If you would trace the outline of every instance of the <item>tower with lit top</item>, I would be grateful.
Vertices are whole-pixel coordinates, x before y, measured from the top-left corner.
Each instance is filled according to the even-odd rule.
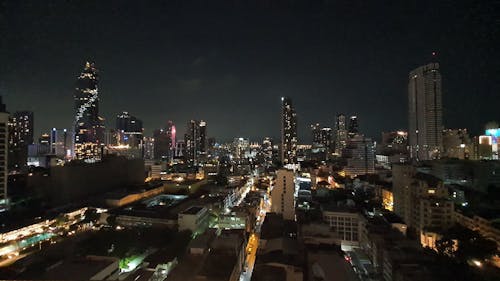
[[[90,162],[94,162],[100,160],[101,154],[101,145],[103,142],[104,119],[99,116],[98,72],[93,63],[87,62],[81,74],[78,76],[75,88],[74,97],[75,118],[74,123],[74,158]]]

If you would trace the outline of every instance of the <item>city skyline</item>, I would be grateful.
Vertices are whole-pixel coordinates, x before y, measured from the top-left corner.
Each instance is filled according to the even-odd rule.
[[[399,7],[385,7],[387,18],[378,17],[382,8],[369,4],[365,7],[368,12],[357,25],[348,16],[360,8],[355,4],[326,4],[320,12],[311,7],[304,9],[289,7],[259,8],[246,10],[234,8],[232,14],[210,6],[206,10],[187,7],[185,17],[168,12],[170,6],[138,6],[135,10],[125,3],[116,14],[109,4],[72,6],[76,16],[69,22],[63,6],[35,4],[31,8],[8,2],[5,20],[13,32],[8,32],[0,53],[5,58],[0,70],[0,92],[10,111],[32,110],[38,117],[35,124],[36,136],[53,128],[70,128],[73,114],[71,104],[73,83],[85,61],[92,60],[100,71],[100,111],[106,119],[106,127],[110,128],[117,113],[128,110],[144,121],[145,135],[151,135],[154,129],[164,127],[168,120],[180,125],[191,119],[203,119],[210,123],[210,135],[222,140],[231,140],[235,135],[257,140],[266,136],[279,137],[279,97],[288,96],[294,100],[299,121],[299,143],[309,141],[309,124],[319,123],[332,128],[338,113],[358,115],[361,132],[377,139],[380,131],[407,129],[406,88],[408,71],[430,62],[431,52],[437,51],[443,77],[443,123],[446,128],[468,128],[472,134],[480,134],[485,123],[496,120],[495,95],[499,91],[493,63],[498,57],[491,46],[495,46],[494,25],[485,24],[489,10],[487,5],[479,4],[472,8],[465,4],[451,7],[446,4],[422,3],[422,9],[410,8],[404,19],[395,12]],[[141,21],[141,25],[133,25],[123,20],[132,14]],[[461,114],[463,104],[474,104],[468,117]],[[36,16],[40,24],[27,26],[23,21]],[[60,34],[66,34],[72,38],[59,45]],[[391,119],[380,113],[387,108],[391,109]],[[377,27],[362,25],[374,20],[380,23]],[[424,14],[429,17],[426,23],[417,20]],[[482,28],[481,38],[473,32],[478,27]],[[110,25],[109,29],[98,27],[105,22]],[[37,104],[26,102],[40,97]],[[416,40],[425,34],[427,40]],[[367,48],[365,42],[371,42],[372,48]],[[178,135],[185,133],[182,125]]]

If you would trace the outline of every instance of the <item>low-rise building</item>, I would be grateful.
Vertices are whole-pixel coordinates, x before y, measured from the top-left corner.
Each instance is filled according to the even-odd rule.
[[[220,235],[216,237],[210,245],[210,251],[203,264],[200,271],[196,276],[196,280],[218,281],[221,280],[235,281],[239,280],[245,261],[245,253],[246,239],[243,230],[225,230],[227,231],[222,231]]]
[[[360,223],[360,214],[355,208],[343,207],[324,207],[322,213],[323,219],[330,227],[332,231],[336,234],[336,238],[337,242],[341,246],[343,250],[348,250],[359,245]]]
[[[484,216],[476,215],[468,216],[459,211],[455,211],[454,216],[457,223],[472,230],[477,231],[483,236],[488,239],[495,241],[500,249],[500,215],[482,215]]]
[[[192,231],[193,233],[197,233],[203,230],[207,227],[209,214],[207,208],[200,206],[193,206],[189,208],[178,214],[178,227],[179,231],[188,230]]]

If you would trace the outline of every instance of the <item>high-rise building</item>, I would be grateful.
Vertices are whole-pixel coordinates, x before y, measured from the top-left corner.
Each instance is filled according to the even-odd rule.
[[[199,126],[199,130],[198,145],[199,146],[198,153],[198,159],[201,160],[205,160],[205,159],[207,155],[208,148],[207,135],[207,124],[205,121],[201,120],[198,125]]]
[[[281,128],[281,161],[284,166],[297,164],[297,118],[295,110],[293,106],[290,98],[286,97],[282,97]]]
[[[372,140],[361,135],[355,135],[353,138],[348,140],[346,148],[343,157],[347,158],[347,164],[344,170],[346,174],[354,176],[358,175],[373,174],[375,173],[375,162],[374,145]]]
[[[184,152],[183,154],[187,162],[191,164],[197,164],[204,161],[206,157],[207,153],[207,123],[201,119],[201,121],[195,120],[190,120],[187,125],[187,128],[184,140]]]
[[[317,124],[313,124],[309,127],[311,127],[312,143],[313,145],[317,145],[321,143],[321,128],[319,123],[315,123]]]
[[[248,138],[243,138],[239,137],[241,138],[234,138],[233,143],[233,157],[236,159],[242,159],[247,158],[250,151],[250,142]]]
[[[289,170],[281,169],[276,172],[276,181],[274,186],[271,192],[272,208],[272,212],[282,215],[285,220],[295,220],[295,181],[294,172]]]
[[[438,63],[431,63],[415,69],[409,73],[408,94],[409,116],[409,137],[410,155],[413,159],[420,160],[427,160],[439,158],[442,151],[442,104],[441,77]]]
[[[385,155],[404,154],[407,152],[408,140],[408,133],[404,131],[393,131],[389,132],[382,132],[382,138],[381,142],[379,146],[378,153]]]
[[[8,166],[8,133],[9,115],[6,111],[6,106],[2,103],[2,98],[0,95],[0,210],[4,210],[8,208],[8,192],[7,188]]]
[[[262,144],[262,152],[264,157],[263,157],[265,162],[268,166],[272,165],[273,161],[273,146],[272,139],[269,137],[265,137]]]
[[[87,62],[82,72],[77,80],[74,97],[75,105],[74,136],[74,155],[76,159],[83,160],[90,162],[94,162],[100,160],[101,156],[101,146],[104,142],[104,119],[99,116],[98,72],[93,63]]]
[[[472,149],[472,142],[466,129],[447,129],[443,131],[443,156],[448,158],[469,159]]]
[[[359,126],[357,116],[351,116],[349,119],[348,134],[349,138],[353,138],[355,135],[359,134]]]
[[[322,127],[320,131],[320,144],[326,149],[328,153],[331,152],[332,144],[332,129],[328,127]]]
[[[65,158],[70,156],[71,138],[70,134],[68,133],[66,129],[59,129],[53,128],[50,135],[50,154],[56,155],[57,157],[61,158]]]
[[[313,146],[316,147],[320,146],[324,147],[329,153],[332,146],[332,129],[328,127],[321,127],[319,123],[317,123],[312,125],[311,124],[312,142]]]
[[[413,178],[417,171],[413,165],[405,164],[392,164],[393,184],[393,191],[394,211],[397,215],[404,219],[406,216],[410,216],[410,210],[409,202],[407,202],[408,198],[404,196],[409,193],[410,185],[412,184]]]
[[[175,144],[174,157],[179,158],[184,158],[185,147],[185,143],[184,140],[177,140]]]
[[[418,234],[423,238],[429,232],[436,232],[441,233],[453,225],[454,221],[454,202],[450,200],[448,188],[444,186],[442,181],[430,174],[418,173],[414,176],[414,180],[405,194],[405,201],[408,203],[405,221],[409,227],[415,229]]]
[[[152,137],[145,137],[144,140],[144,159],[151,160],[155,159],[154,139],[153,137]]]
[[[124,111],[116,116],[116,128],[120,135],[120,141],[119,139],[120,144],[128,145],[133,148],[142,148],[143,140],[143,124],[141,120],[131,115],[128,112]]]
[[[198,122],[195,120],[190,120],[187,125],[187,128],[184,139],[185,146],[184,147],[184,152],[183,154],[185,158],[186,162],[193,164],[196,163],[197,150],[197,146],[196,142],[198,138],[199,133],[198,128]]]
[[[158,129],[153,132],[154,145],[154,159],[157,160],[165,160],[169,161],[169,156],[171,153],[171,138],[167,130],[165,129]]]
[[[9,130],[9,168],[19,168],[25,166],[27,162],[28,152],[28,146],[34,143],[34,116],[33,112],[29,111],[18,111],[13,113],[10,117],[8,128]]]
[[[342,153],[342,150],[346,147],[347,141],[347,140],[346,119],[344,114],[338,114],[336,118],[335,131],[335,153],[339,155],[343,154]]]

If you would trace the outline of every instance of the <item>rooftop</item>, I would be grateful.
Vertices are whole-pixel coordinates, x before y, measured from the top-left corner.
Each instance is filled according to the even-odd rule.
[[[438,186],[442,181],[440,179],[433,175],[425,173],[421,173],[419,172],[413,177],[418,180],[422,180],[426,182],[429,186],[434,187]]]
[[[286,271],[285,269],[281,267],[264,264],[260,264],[255,266],[252,276],[252,281],[285,281],[287,280],[286,276]]]
[[[182,214],[186,214],[193,215],[197,214],[202,210],[205,208],[201,206],[193,206],[187,209],[180,213]]]

